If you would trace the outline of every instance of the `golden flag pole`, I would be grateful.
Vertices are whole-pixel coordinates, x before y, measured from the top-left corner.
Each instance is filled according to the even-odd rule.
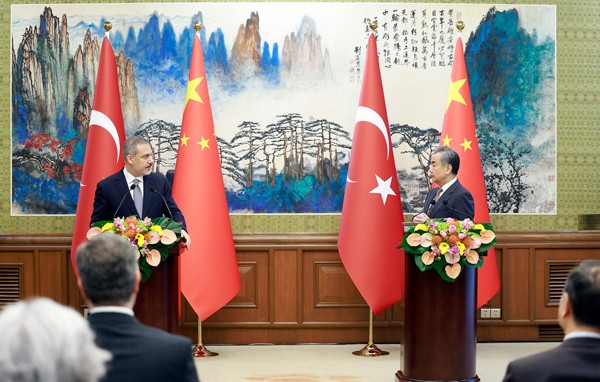
[[[220,354],[209,350],[203,345],[202,340],[202,333],[201,320],[202,319],[198,318],[198,343],[193,349],[193,357],[208,357],[217,356]]]
[[[371,357],[376,357],[390,354],[389,352],[379,349],[373,342],[373,313],[372,309],[369,309],[369,337],[368,344],[364,346],[361,350],[354,351],[351,353],[358,356]]]

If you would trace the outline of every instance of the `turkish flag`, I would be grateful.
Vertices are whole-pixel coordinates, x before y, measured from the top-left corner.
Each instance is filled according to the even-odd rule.
[[[451,78],[451,83],[446,105],[446,110],[441,135],[441,145],[450,147],[460,155],[460,168],[457,176],[462,185],[472,193],[475,206],[474,222],[490,222],[490,218],[481,160],[476,133],[476,129],[464,55],[462,39],[459,37],[456,43],[454,60]],[[483,266],[478,271],[478,291],[477,306],[480,307],[492,298],[498,292],[500,284],[495,252],[492,247],[485,258]]]
[[[382,84],[375,36],[371,34],[368,44],[364,74],[356,118],[338,239],[338,250],[347,272],[365,300],[376,315],[402,298],[404,278],[404,251],[397,248],[404,236],[402,206]]]
[[[86,145],[82,175],[79,191],[74,227],[71,251],[71,258],[73,267],[78,278],[75,260],[77,246],[86,240],[86,234],[90,225],[96,186],[99,181],[123,168],[124,160],[122,149],[125,138],[124,124],[121,106],[116,60],[109,38],[105,35],[102,45],[92,108]]]
[[[178,205],[185,215],[187,229],[192,241],[192,246],[180,258],[181,291],[201,320],[205,320],[228,302],[240,291],[240,279],[225,191],[204,65],[202,49],[197,33],[194,41],[184,108],[180,139],[173,183],[172,194]]]

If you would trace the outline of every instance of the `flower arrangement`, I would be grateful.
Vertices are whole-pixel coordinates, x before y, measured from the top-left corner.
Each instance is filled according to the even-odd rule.
[[[104,233],[111,233],[120,235],[127,238],[138,251],[138,264],[141,274],[142,283],[146,281],[150,276],[152,271],[151,267],[155,267],[168,258],[168,250],[180,240],[181,228],[181,224],[174,221],[169,218],[163,217],[152,219],[147,217],[141,220],[134,216],[128,217],[117,217],[112,221],[101,221],[94,223],[87,233],[88,239],[96,235]]]
[[[461,220],[449,219],[431,219],[410,228],[405,234],[401,246],[405,251],[414,255],[415,263],[422,272],[434,268],[445,281],[454,282],[465,266],[477,268],[483,266],[483,254],[495,244],[496,237],[489,224],[476,224],[469,219]]]

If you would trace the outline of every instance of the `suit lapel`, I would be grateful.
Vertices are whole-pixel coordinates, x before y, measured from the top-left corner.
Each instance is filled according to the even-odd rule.
[[[439,209],[441,209],[444,204],[444,200],[445,201],[450,199],[452,194],[456,191],[459,185],[459,181],[457,180],[445,191],[444,191],[434,206],[431,212],[431,216],[435,216],[435,215]]]

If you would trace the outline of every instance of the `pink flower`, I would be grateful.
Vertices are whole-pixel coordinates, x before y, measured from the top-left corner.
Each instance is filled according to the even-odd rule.
[[[458,264],[454,264],[452,265],[448,265],[445,267],[445,271],[448,277],[449,277],[452,279],[456,279],[459,275],[461,271],[461,266]]]
[[[156,249],[152,249],[147,253],[146,258],[146,262],[150,265],[155,267],[159,265],[161,259],[161,255],[160,254]]]
[[[454,225],[450,225],[448,229],[451,234],[456,232],[456,226]]]
[[[427,251],[423,253],[421,257],[423,264],[428,265],[432,264],[435,258],[435,255],[432,253],[428,251]]]
[[[453,264],[457,263],[460,259],[460,255],[453,253],[449,251],[444,255],[445,259],[448,264]]]

